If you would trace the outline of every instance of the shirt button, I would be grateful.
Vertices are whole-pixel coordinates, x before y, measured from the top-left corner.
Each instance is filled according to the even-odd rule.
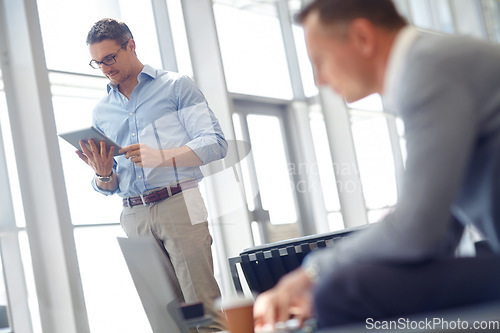
[[[130,116],[133,116],[135,114],[132,112],[131,111]]]
[[[139,179],[143,178],[141,177],[143,176],[138,176]]]
[[[136,136],[135,132],[134,134],[133,132],[132,136]]]

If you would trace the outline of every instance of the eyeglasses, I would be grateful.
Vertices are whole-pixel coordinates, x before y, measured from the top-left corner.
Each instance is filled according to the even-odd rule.
[[[110,55],[106,57],[101,61],[93,60],[91,60],[89,64],[92,68],[97,69],[101,69],[103,64],[107,66],[113,65],[116,61],[116,57],[121,50],[128,44],[128,41],[121,45],[121,46],[119,50],[112,55]]]

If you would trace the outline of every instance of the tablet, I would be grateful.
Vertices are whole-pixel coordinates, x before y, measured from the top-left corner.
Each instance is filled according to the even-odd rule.
[[[111,146],[115,146],[114,156],[123,155],[119,153],[119,149],[121,149],[121,147],[103,133],[94,127],[92,125],[91,127],[74,131],[63,133],[57,134],[62,138],[75,147],[81,151],[80,140],[86,141],[88,149],[90,149],[89,143],[87,143],[89,139],[93,139],[97,146],[100,147],[100,141],[106,141],[106,149],[109,150]]]

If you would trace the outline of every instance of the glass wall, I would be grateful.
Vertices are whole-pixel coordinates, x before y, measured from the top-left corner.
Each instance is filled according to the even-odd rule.
[[[58,133],[90,125],[93,106],[106,92],[106,80],[99,71],[88,67],[90,56],[85,41],[87,33],[94,22],[107,16],[125,20],[134,34],[139,58],[154,67],[162,67],[151,0],[91,0],[85,1],[37,0],[43,43],[50,80],[55,119]],[[150,332],[150,328],[115,238],[124,234],[119,225],[120,201],[117,197],[105,197],[93,191],[89,183],[94,174],[76,155],[73,147],[60,140],[61,157],[82,282],[90,325],[92,332]],[[252,0],[214,0],[213,7],[228,92],[240,94],[239,98],[269,98],[266,103],[278,103],[286,108],[293,100],[289,70],[275,2]],[[405,154],[404,127],[401,121],[385,114],[379,96],[371,96],[365,100],[345,105],[350,119],[352,137],[369,221],[377,221],[397,203],[398,186],[393,140],[399,141],[404,162]],[[261,196],[262,211],[267,211],[272,225],[297,223],[301,214],[287,168],[292,143],[284,133],[292,131],[292,124],[262,110],[252,115],[234,117],[235,132],[245,121],[248,136],[254,145],[254,165],[245,160],[243,179],[250,212],[255,210],[255,196]],[[500,2],[496,0],[395,0],[398,7],[411,23],[422,29],[446,33],[458,33],[500,42]],[[341,205],[336,185],[335,169],[342,166],[331,155],[325,123],[323,110],[319,102],[301,28],[295,25],[293,29],[300,70],[309,110],[308,118],[316,159],[312,164],[317,165],[326,217],[331,231],[345,228]],[[34,332],[42,332],[33,274],[36,269],[32,264],[21,195],[2,81],[0,79],[0,123],[7,162],[7,171],[16,222],[2,231],[18,239],[28,300]],[[181,0],[164,0],[168,5],[179,72],[193,76]],[[2,324],[2,306],[9,304],[9,294],[2,279],[4,266],[0,261],[0,328]],[[289,0],[292,17],[300,8],[301,0]],[[251,172],[256,172],[256,179],[261,188],[252,192]],[[255,243],[263,242],[258,226],[253,225]],[[389,130],[393,121],[397,126],[396,134]],[[228,258],[216,258],[222,266]]]
[[[100,19],[110,17],[124,21],[133,33],[137,48],[137,54],[142,63],[161,69],[161,61],[151,1],[147,0],[132,1],[128,0],[89,1],[37,0],[44,47],[51,86],[53,107],[57,130],[60,133],[91,126],[93,106],[106,94],[107,81],[100,70],[93,69],[88,65],[91,58],[86,43],[86,36],[93,24]],[[93,177],[93,171],[75,155],[75,148],[60,138],[59,144],[72,222],[75,226],[74,233],[85,299],[91,332],[151,332],[150,327],[117,243],[116,237],[125,235],[119,225],[121,209],[121,200],[115,196],[106,197],[94,191],[90,183]],[[190,67],[183,62],[183,69]],[[78,13],[78,15],[68,15],[68,13]]]
[[[170,24],[172,31],[172,36],[175,50],[178,72],[189,76],[193,78],[193,72],[190,54],[186,32],[181,0],[166,0],[169,16]]]
[[[7,171],[10,182],[9,186],[10,186],[11,195],[13,199],[13,207],[15,215],[15,223],[18,228],[24,228],[25,226],[24,210],[23,206],[18,178],[17,166],[14,151],[11,132],[10,123],[8,112],[3,80],[0,71],[0,126],[2,133],[2,138],[6,157],[7,157]]]
[[[496,0],[482,0],[482,5],[484,20],[489,38],[496,42],[500,42],[500,1]]]
[[[1,161],[5,156],[6,168],[0,167],[0,177],[2,181],[2,189],[0,207],[0,324],[0,332],[11,332],[10,328],[14,327],[12,310],[19,314],[26,310],[25,315],[30,317],[24,327],[31,327],[35,333],[42,332],[38,304],[37,290],[35,286],[33,268],[30,248],[25,230],[26,224],[15,155],[3,77],[0,70],[0,153],[5,155],[0,158]],[[25,309],[10,309],[11,299],[15,305],[21,304],[24,296],[27,304]],[[17,263],[13,258],[20,259]],[[9,265],[4,265],[4,259]]]
[[[397,190],[395,174],[395,167],[387,123],[387,116],[383,111],[382,101],[379,95],[372,95],[356,102],[347,104],[351,119],[352,132],[359,169],[368,216],[369,222],[374,222],[378,220],[392,208],[396,204],[397,198]]]
[[[331,231],[341,230],[345,228],[344,222],[342,216],[338,192],[337,179],[336,181],[335,171],[341,172],[342,166],[338,163],[334,163],[331,154],[330,147],[328,141],[328,135],[323,115],[321,111],[321,106],[317,104],[310,105],[309,115],[311,131],[314,144],[314,148],[317,161],[317,169],[321,182],[321,186],[328,223]]]
[[[3,329],[7,330],[11,325],[9,315],[10,311],[9,304],[9,298],[6,287],[3,263],[3,255],[0,248],[0,332]],[[6,100],[4,90],[2,74],[0,70],[0,134],[1,132],[0,142],[4,147],[0,147],[0,152],[3,152],[5,145],[3,143],[5,135],[2,134],[5,132],[9,133],[9,127],[7,123],[8,120]],[[8,226],[14,224],[14,221],[7,221],[8,217],[8,214],[4,213],[0,215],[0,230],[3,229],[0,235],[0,246],[8,227]],[[2,177],[9,174],[7,170],[2,170]],[[6,208],[2,206],[2,210],[8,210]],[[4,188],[6,186],[9,184],[3,184]]]
[[[93,177],[93,171],[76,155],[74,147],[64,140],[60,139],[59,141],[70,210],[73,224],[80,225],[118,223],[121,210],[120,200],[113,196],[104,196],[94,191],[91,187],[90,182]],[[107,79],[95,76],[85,76],[66,73],[52,72],[50,77],[53,96],[52,100],[57,129],[60,134],[65,132],[86,127],[91,125],[93,108],[105,94]]]
[[[409,0],[409,5],[413,24],[419,27],[427,29],[439,31],[447,33],[454,33],[454,25],[448,0]]]
[[[116,18],[126,22],[133,34],[136,41],[138,58],[144,63],[156,67],[161,67],[161,63],[151,1],[147,0],[110,0],[102,1],[98,0],[76,1],[54,0],[37,0],[45,54],[48,68],[53,70],[92,74],[99,74],[97,70],[92,69],[89,65],[90,57],[86,41],[87,34],[94,23],[103,18]]]
[[[307,50],[304,38],[304,32],[301,26],[293,23],[293,31],[296,50],[299,62],[301,76],[303,84],[305,96],[310,97],[318,95],[318,90],[315,84],[314,80],[314,76],[311,64],[308,57]]]
[[[263,209],[269,211],[271,224],[280,224],[293,223],[297,222],[297,215],[295,209],[294,199],[288,172],[289,163],[286,154],[284,138],[281,121],[280,117],[269,115],[251,114],[247,116],[248,128],[252,145],[252,149],[255,162],[255,169],[258,180]]]
[[[231,92],[292,100],[292,92],[280,26],[274,6],[239,6],[236,1],[233,5],[224,1],[214,1],[213,7],[228,90]]]
[[[304,166],[299,166],[290,159],[290,143],[287,139],[289,129],[286,125],[286,115],[284,106],[248,101],[242,103],[235,100],[233,119],[237,139],[248,142],[251,150],[247,158],[242,161],[241,166],[246,199],[249,212],[252,217],[252,228],[255,245],[298,236],[299,215],[296,195],[299,191],[304,190],[302,184],[294,181],[294,174],[302,171],[295,169]]]
[[[108,332],[146,333],[152,331],[138,295],[119,247],[117,245],[116,237],[126,237],[120,226],[114,225],[97,227],[75,228],[75,238],[82,281],[91,332],[110,333]]]

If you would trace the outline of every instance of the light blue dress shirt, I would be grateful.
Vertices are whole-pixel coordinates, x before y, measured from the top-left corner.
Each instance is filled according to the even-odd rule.
[[[155,149],[165,149],[176,148],[186,145],[192,149],[204,164],[226,157],[227,144],[219,124],[202,93],[190,78],[176,73],[155,69],[146,64],[138,77],[138,83],[128,99],[111,82],[107,87],[108,94],[96,105],[93,115],[93,125],[104,133],[122,147],[143,142]],[[95,190],[106,195],[117,194],[122,197],[136,196],[153,189],[173,183],[179,180],[190,178],[200,180],[204,177],[199,167],[170,167],[140,168],[122,155],[115,157],[113,170],[118,177],[118,189],[114,191],[106,191],[99,188],[93,178],[92,185]]]

